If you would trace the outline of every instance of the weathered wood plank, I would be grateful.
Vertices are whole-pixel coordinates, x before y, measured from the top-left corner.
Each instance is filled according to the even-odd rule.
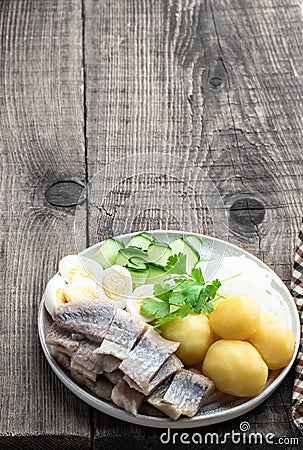
[[[103,237],[118,229],[123,217],[128,224],[131,216],[133,220],[129,228],[137,229],[162,225],[178,228],[178,215],[166,217],[164,212],[155,206],[166,189],[172,193],[172,202],[178,212],[177,198],[189,198],[187,183],[167,177],[161,172],[153,176],[139,175],[138,159],[128,160],[124,173],[134,175],[122,180],[116,166],[111,172],[104,172],[105,165],[123,157],[145,153],[160,152],[188,159],[204,170],[217,186],[227,210],[232,209],[229,230],[229,240],[247,249],[267,262],[285,281],[289,282],[294,243],[302,210],[302,167],[300,150],[302,122],[301,106],[302,100],[302,20],[300,12],[301,2],[273,1],[241,2],[231,0],[211,1],[135,1],[97,2],[85,0],[85,39],[88,173],[90,177],[99,171],[104,175],[100,193],[108,192],[105,199],[101,196],[97,205],[98,212],[92,210],[92,221],[99,217],[99,237]],[[299,436],[290,423],[291,374],[280,389],[264,404],[244,417],[251,425],[252,430],[265,434],[270,431],[278,436]],[[130,441],[141,448],[158,448],[160,431],[131,426],[96,413],[95,446],[104,449],[119,441],[119,448],[126,448]],[[194,222],[185,223],[195,231],[212,232],[212,218],[194,194],[189,205],[202,213],[197,228]],[[223,433],[239,427],[242,418],[202,430]],[[136,208],[136,193],[146,189],[144,201]],[[147,192],[150,185],[155,192]],[[152,198],[153,206],[147,207]],[[117,186],[111,186],[117,178]],[[237,448],[231,444],[226,448]]]
[[[1,313],[1,391],[0,448],[74,448],[88,448],[90,441],[89,408],[75,397],[60,383],[47,364],[38,341],[37,326],[37,312],[42,293],[48,280],[57,269],[58,260],[67,253],[75,251],[73,232],[73,199],[69,198],[67,204],[53,197],[52,205],[45,199],[45,191],[55,192],[50,188],[55,182],[72,180],[81,183],[85,182],[85,160],[83,122],[82,38],[81,0],[59,1],[6,1],[0,3],[1,66],[0,71],[1,84],[0,93],[1,110],[0,131],[0,144],[2,159],[1,194],[1,276],[2,292],[0,309]]]

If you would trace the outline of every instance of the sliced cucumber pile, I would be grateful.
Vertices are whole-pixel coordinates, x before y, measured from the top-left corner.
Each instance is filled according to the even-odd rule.
[[[190,270],[196,265],[199,260],[199,253],[190,243],[187,239],[183,238],[179,238],[171,243],[170,246],[172,250],[172,253],[175,254],[182,253],[186,255],[187,259],[187,270]]]
[[[142,250],[147,250],[149,246],[154,240],[153,236],[148,233],[140,233],[140,234],[133,236],[127,245],[127,247],[136,247]]]
[[[124,244],[121,242],[113,238],[109,238],[104,241],[104,242],[99,248],[92,258],[93,259],[97,262],[105,269],[110,267],[116,263],[117,255],[118,257],[119,250],[124,248]]]
[[[104,269],[116,264],[126,267],[130,271],[133,282],[133,287],[135,288],[146,283],[161,283],[167,275],[165,267],[171,255],[182,253],[186,255],[187,269],[189,271],[199,262],[202,245],[202,241],[198,236],[190,235],[177,239],[169,244],[156,240],[150,233],[142,232],[132,237],[126,246],[121,242],[113,238],[108,238],[101,245],[93,257]]]

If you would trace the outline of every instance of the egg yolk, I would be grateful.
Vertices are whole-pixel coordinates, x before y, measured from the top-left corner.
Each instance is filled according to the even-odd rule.
[[[123,274],[119,273],[120,274],[114,274],[114,273],[109,275],[105,278],[104,279],[102,283],[102,287],[107,297],[108,297],[113,300],[117,300],[124,296],[127,290],[127,285],[128,279]]]
[[[92,273],[90,272],[84,267],[80,265],[76,266],[74,266],[69,270],[68,275],[69,281],[72,282],[78,279],[79,278],[90,278],[92,277]]]
[[[93,300],[98,298],[98,295],[96,290],[90,287],[86,286],[75,286],[73,287],[69,287],[67,297],[67,301],[72,302],[72,301],[87,300]]]
[[[56,291],[55,296],[56,294],[56,300],[58,305],[62,305],[66,303],[67,301],[64,289],[60,288],[57,288]]]

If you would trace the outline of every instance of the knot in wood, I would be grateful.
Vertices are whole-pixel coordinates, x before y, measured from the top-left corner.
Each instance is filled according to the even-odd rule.
[[[64,208],[76,206],[78,202],[84,187],[80,184],[74,181],[64,180],[65,181],[60,181],[53,184],[46,190],[45,195],[46,199],[51,205]]]
[[[256,232],[259,224],[263,221],[265,214],[265,209],[262,203],[258,200],[254,198],[249,197],[245,197],[237,200],[231,205],[229,213],[230,218],[229,223],[234,229],[250,233]]]
[[[209,81],[212,86],[217,87],[221,85],[222,83],[222,78],[218,77],[212,77]]]

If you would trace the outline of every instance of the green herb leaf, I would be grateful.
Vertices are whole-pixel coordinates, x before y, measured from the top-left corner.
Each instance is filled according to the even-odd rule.
[[[143,313],[148,314],[157,318],[161,318],[167,316],[170,312],[170,306],[168,302],[163,301],[148,297],[144,299],[140,308],[140,312]]]
[[[168,301],[169,298],[172,292],[172,286],[167,283],[162,284],[156,284],[154,285],[153,292],[155,296],[156,297],[164,301]]]
[[[195,268],[191,270],[191,275],[195,280],[196,282],[202,284],[204,283],[204,279],[201,268]]]
[[[186,255],[182,253],[178,253],[180,254],[175,254],[170,256],[165,267],[165,271],[175,274],[182,274],[182,275],[186,274]]]
[[[191,312],[198,314],[205,312],[209,313],[213,311],[212,300],[217,296],[217,291],[221,285],[220,281],[216,279],[211,282],[205,282],[201,268],[194,268],[189,275],[186,270],[186,254],[179,253],[171,256],[168,260],[165,270],[169,273],[170,281],[162,284],[156,284],[154,287],[154,294],[155,298],[145,298],[140,308],[141,312],[155,317],[157,320],[154,326],[158,327],[172,320],[177,317],[184,318]],[[178,307],[175,311],[171,312],[171,305]]]
[[[164,317],[159,319],[154,325],[154,327],[158,327],[173,320],[177,317],[183,318],[187,316],[189,313],[191,308],[189,304],[188,306],[187,304],[181,307],[177,310],[169,314]]]

